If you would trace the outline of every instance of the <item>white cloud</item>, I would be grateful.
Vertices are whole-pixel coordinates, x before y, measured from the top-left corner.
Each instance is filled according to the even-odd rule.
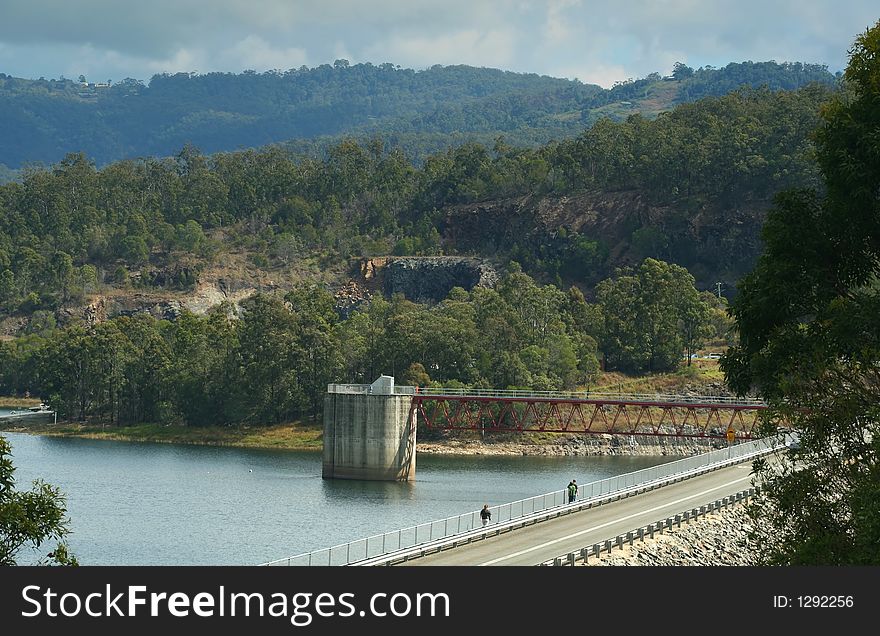
[[[257,35],[249,35],[223,52],[220,58],[223,63],[224,68],[218,70],[239,71],[248,69],[257,71],[276,70],[285,70],[299,67],[307,63],[308,58],[305,50],[298,47],[278,48],[274,47]]]
[[[585,66],[560,68],[551,73],[553,76],[570,79],[576,79],[587,84],[595,84],[605,88],[611,88],[615,82],[623,80],[628,78],[626,69],[622,66],[618,65],[606,65],[599,63],[593,63]]]
[[[145,65],[155,74],[185,72],[207,72],[215,69],[205,67],[202,62],[208,58],[202,51],[191,49],[182,48],[175,51],[171,57],[159,60],[149,60]]]
[[[513,62],[517,35],[513,30],[494,29],[486,31],[468,29],[435,36],[393,35],[380,45],[373,45],[365,48],[362,57],[380,62],[406,60],[408,66],[420,67],[424,68],[436,64],[446,65],[461,64],[506,68]]]
[[[581,6],[581,0],[553,0],[548,3],[546,20],[543,31],[545,42],[555,45],[562,43],[570,39],[572,32],[569,23],[569,19],[566,10],[570,8]]]
[[[548,0],[541,2],[522,0],[227,0],[76,0],[1,0],[3,7],[0,22],[0,71],[23,77],[54,77],[78,68],[100,77],[133,77],[144,79],[157,72],[290,68],[304,64],[318,65],[342,57],[355,62],[392,63],[420,69],[434,64],[466,64],[553,75],[560,69],[575,68],[583,77],[608,83],[609,73],[621,71],[614,81],[667,71],[676,60],[695,67],[747,60],[799,61],[828,64],[832,71],[844,67],[852,40],[877,21],[876,0],[775,0],[652,0]]]

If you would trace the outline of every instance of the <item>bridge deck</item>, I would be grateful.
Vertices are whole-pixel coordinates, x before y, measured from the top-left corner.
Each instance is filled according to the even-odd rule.
[[[751,484],[751,463],[744,463],[708,473],[624,499],[562,516],[540,523],[518,528],[442,551],[394,564],[400,566],[521,566],[538,565],[556,557],[605,540],[730,495],[748,488]]]

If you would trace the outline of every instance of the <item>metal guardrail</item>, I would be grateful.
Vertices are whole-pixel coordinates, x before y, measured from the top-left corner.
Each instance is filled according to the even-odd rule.
[[[530,519],[543,512],[594,504],[601,499],[613,499],[619,494],[697,471],[701,472],[741,461],[777,448],[777,441],[765,438],[744,443],[606,479],[580,485],[576,503],[567,504],[567,493],[564,489],[492,507],[493,527],[498,527],[519,519]],[[479,510],[364,538],[338,545],[260,564],[266,566],[339,566],[350,565],[449,539],[463,538],[474,532],[486,531],[481,525]]]
[[[415,394],[420,396],[459,397],[537,398],[544,399],[587,400],[635,402],[709,403],[714,404],[756,406],[765,406],[764,401],[748,398],[739,398],[728,396],[705,396],[662,394],[603,393],[584,391],[541,391],[519,390],[479,389],[451,389],[428,387],[415,387]]]
[[[372,384],[328,384],[327,393],[348,394],[371,394]],[[394,385],[392,395],[415,395],[417,391],[417,387],[404,385]]]
[[[689,473],[677,474],[657,481],[631,487],[589,500],[568,504],[516,520],[472,531],[461,536],[444,539],[387,555],[380,556],[350,564],[352,566],[387,566],[399,563],[492,536],[547,520],[632,496],[738,463],[745,460],[745,458],[731,459],[694,470]],[[772,447],[752,454],[753,457],[772,452]]]
[[[724,396],[704,396],[665,394],[653,394],[602,393],[586,391],[535,391],[531,390],[473,389],[430,387],[420,387],[401,385],[394,385],[394,395],[412,395],[436,397],[477,397],[524,398],[634,402],[687,403],[735,405],[758,407],[765,406],[765,402],[759,399]],[[329,384],[327,393],[369,394],[371,385],[367,384]]]
[[[643,541],[647,538],[653,540],[655,533],[663,534],[664,529],[670,530],[674,527],[681,527],[681,523],[689,523],[697,518],[719,510],[728,506],[745,502],[759,492],[759,488],[753,487],[696,508],[684,511],[678,514],[638,528],[623,535],[618,535],[603,542],[590,545],[543,562],[540,566],[575,566],[579,560],[588,564],[590,556],[598,558],[603,551],[610,554],[615,547],[622,549],[626,545],[632,546],[635,540]]]

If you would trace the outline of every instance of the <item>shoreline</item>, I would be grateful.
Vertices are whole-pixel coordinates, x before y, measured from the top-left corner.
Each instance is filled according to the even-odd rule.
[[[0,434],[10,432],[41,436],[105,440],[111,441],[180,444],[273,450],[310,451],[321,450],[322,428],[309,425],[282,425],[266,427],[213,427],[195,428],[146,424],[122,427],[72,423],[42,424],[34,423],[12,426],[7,422],[0,422]]]
[[[467,440],[453,440],[417,442],[417,452],[432,454],[496,456],[688,456],[712,450],[712,445],[706,440],[693,440],[669,442],[661,438],[649,436],[635,436],[634,445],[622,438],[606,434],[590,434],[592,435],[569,436],[553,442],[536,442],[501,440],[495,441]]]
[[[120,427],[68,423],[15,425],[0,422],[0,433],[9,432],[37,435],[118,441],[183,444],[271,450],[304,451],[322,452],[323,427],[316,424],[287,424],[271,426],[189,428],[179,426],[143,425]],[[560,434],[556,439],[510,439],[509,435],[502,439],[484,440],[467,438],[417,441],[416,452],[420,454],[474,456],[689,456],[717,448],[717,441],[702,439],[679,440],[652,436],[615,436],[606,434],[574,435]]]

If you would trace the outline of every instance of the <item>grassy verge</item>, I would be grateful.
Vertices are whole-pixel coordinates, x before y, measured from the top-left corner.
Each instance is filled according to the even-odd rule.
[[[675,372],[646,374],[642,376],[630,376],[617,372],[601,372],[596,384],[588,388],[594,392],[653,393],[662,393],[675,394],[687,387],[695,387],[712,384],[724,383],[724,373],[719,369],[717,360],[701,360],[693,362],[690,367],[684,365]]]
[[[58,423],[60,424],[32,424],[12,427],[7,424],[7,430],[42,435],[114,440],[208,445],[285,450],[322,450],[322,426],[297,423],[262,427],[190,427],[150,424],[122,427],[115,427],[87,424]]]

